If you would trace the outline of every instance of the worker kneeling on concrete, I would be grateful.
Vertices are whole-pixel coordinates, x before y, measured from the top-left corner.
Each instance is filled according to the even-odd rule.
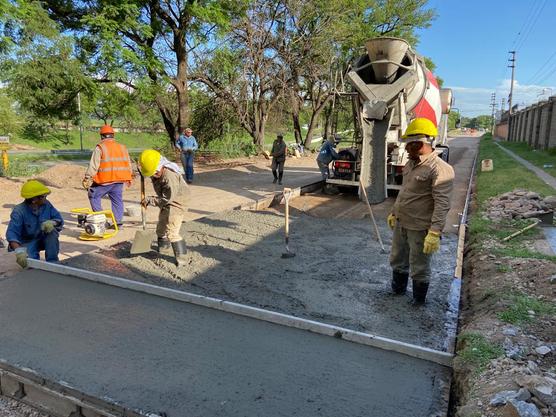
[[[185,212],[188,187],[183,177],[183,172],[178,165],[168,160],[155,150],[144,150],[140,156],[139,161],[141,173],[144,177],[151,177],[153,187],[157,195],[146,197],[141,203],[144,207],[151,206],[157,206],[160,210],[156,233],[158,237],[159,252],[163,252],[171,243],[177,265],[181,266],[185,264],[186,245],[180,233],[181,226]]]
[[[411,274],[413,285],[413,299],[415,304],[424,304],[429,286],[431,271],[431,255],[439,249],[441,235],[450,206],[450,195],[453,187],[454,173],[452,167],[442,160],[433,149],[432,144],[437,134],[437,128],[429,119],[417,118],[410,123],[402,139],[406,144],[405,148],[410,159],[403,169],[403,181],[402,188],[398,195],[391,214],[387,218],[388,225],[394,230],[390,262],[393,272],[391,285],[394,294],[405,294],[409,276]]]
[[[15,253],[18,264],[23,268],[27,268],[27,258],[40,259],[39,252],[45,250],[45,258],[47,262],[57,262],[59,253],[59,235],[64,223],[61,215],[47,199],[50,189],[40,182],[35,180],[29,180],[21,187],[21,196],[25,199],[12,210],[6,236],[9,243],[7,251]]]

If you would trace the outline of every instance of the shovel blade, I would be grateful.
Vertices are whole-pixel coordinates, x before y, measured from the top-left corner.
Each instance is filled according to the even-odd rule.
[[[152,231],[148,231],[142,230],[144,231],[137,231],[133,241],[132,246],[130,250],[130,254],[134,255],[135,254],[145,253],[151,251],[151,245],[154,240],[154,235],[155,235]]]

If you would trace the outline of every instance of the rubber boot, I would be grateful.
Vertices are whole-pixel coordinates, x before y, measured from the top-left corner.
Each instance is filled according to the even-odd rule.
[[[175,259],[177,267],[183,266],[187,264],[186,256],[187,250],[186,245],[184,240],[182,238],[182,240],[175,242],[171,243],[174,254]]]
[[[421,305],[425,304],[427,294],[429,286],[429,282],[427,282],[417,281],[413,280],[413,304],[417,305]]]
[[[274,177],[273,182],[274,185],[278,180],[278,178],[277,171],[275,170],[272,171]]]
[[[280,172],[279,175],[278,184],[281,185],[282,185],[282,182],[283,172]]]
[[[402,273],[394,271],[393,272],[391,284],[391,287],[394,294],[400,295],[405,294],[407,287],[409,274],[407,273]]]
[[[173,253],[171,246],[172,247],[170,240],[167,238],[158,238],[158,252],[163,255],[166,255],[171,256]]]

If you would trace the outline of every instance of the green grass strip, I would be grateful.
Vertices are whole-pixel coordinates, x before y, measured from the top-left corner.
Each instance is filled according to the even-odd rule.
[[[556,147],[549,150],[537,150],[531,147],[526,142],[514,142],[502,141],[500,144],[537,167],[542,169],[547,173],[555,177],[556,177]]]

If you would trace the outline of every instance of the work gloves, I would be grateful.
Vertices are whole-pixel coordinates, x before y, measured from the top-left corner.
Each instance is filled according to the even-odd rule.
[[[41,225],[41,230],[45,233],[47,234],[52,232],[55,228],[57,223],[55,221],[51,220],[45,220]]]
[[[440,233],[435,231],[429,230],[424,240],[424,242],[423,253],[428,255],[434,253],[439,250],[440,244]]]
[[[396,223],[396,218],[393,214],[389,214],[387,218],[387,223],[391,230],[392,228],[392,231],[395,227]]]
[[[93,182],[91,178],[87,177],[85,177],[84,179],[83,177],[82,184],[83,188],[87,190],[90,188]]]
[[[16,258],[16,262],[23,268],[27,268],[28,264],[27,259],[28,258],[27,249],[24,247],[19,247],[14,250],[14,251]]]
[[[150,205],[151,206],[158,206],[158,197],[154,196],[147,196],[149,197],[145,197],[141,202],[141,205],[145,208]]]

